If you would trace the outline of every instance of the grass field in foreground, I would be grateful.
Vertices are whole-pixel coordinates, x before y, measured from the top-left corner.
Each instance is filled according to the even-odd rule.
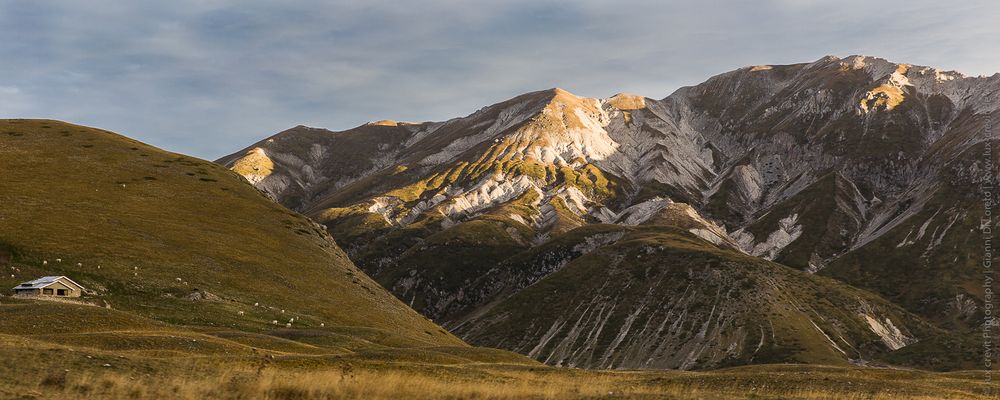
[[[1000,392],[1000,385],[986,385],[983,372],[936,373],[910,370],[794,365],[765,365],[701,372],[663,371],[601,371],[547,367],[501,351],[463,347],[411,349],[390,348],[346,349],[320,333],[278,331],[257,335],[237,331],[137,323],[123,319],[106,330],[84,330],[80,332],[46,333],[13,330],[13,324],[0,324],[0,399],[87,398],[112,399],[578,399],[609,399],[628,398],[651,399],[990,399],[989,391]],[[10,305],[0,305],[0,314],[8,315]]]
[[[273,359],[197,357],[193,359],[166,359],[142,360],[95,355],[87,352],[63,350],[37,352],[34,356],[56,360],[36,373],[0,382],[0,397],[28,399],[75,397],[117,399],[154,398],[199,399],[563,399],[590,398],[697,399],[978,399],[995,398],[984,394],[988,388],[983,382],[982,373],[935,374],[926,372],[781,365],[751,367],[705,372],[640,371],[606,372],[494,364],[445,365],[347,360],[335,358],[292,356]],[[90,361],[100,358],[89,366],[73,363],[82,359]],[[0,352],[6,360],[12,349],[5,346]],[[5,373],[17,373],[5,365]],[[67,361],[73,362],[72,368],[62,365]]]

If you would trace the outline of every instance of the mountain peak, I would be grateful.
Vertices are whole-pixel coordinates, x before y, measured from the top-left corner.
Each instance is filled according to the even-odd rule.
[[[551,92],[555,94],[567,94],[575,96],[570,92],[569,91],[559,87],[554,87],[547,90],[545,91],[550,92]]]
[[[413,123],[409,122],[398,121],[389,119],[382,119],[384,120],[371,121],[365,124],[368,126],[380,126],[395,127],[405,125],[413,125]]]
[[[546,95],[551,96],[549,100],[549,104],[556,103],[560,103],[568,105],[576,105],[587,98],[578,96],[564,89],[557,87],[543,91]]]
[[[621,92],[605,100],[605,103],[620,110],[625,110],[623,111],[642,109],[646,107],[645,97],[633,94]]]

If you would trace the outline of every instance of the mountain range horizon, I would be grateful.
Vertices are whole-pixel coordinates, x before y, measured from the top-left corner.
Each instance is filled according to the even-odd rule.
[[[706,398],[992,398],[998,387],[990,379],[991,348],[982,333],[994,324],[990,244],[997,224],[990,208],[1000,155],[994,130],[1000,113],[1000,72],[986,77],[856,55],[792,64],[753,65],[721,73],[658,99],[624,92],[604,98],[582,97],[558,87],[523,93],[444,121],[403,122],[385,118],[340,131],[300,125],[272,134],[212,161],[164,150],[110,131],[53,120],[0,119],[0,253],[0,283],[17,293],[0,295],[0,358],[32,361],[0,365],[1,398],[60,396],[115,398]],[[71,297],[26,289],[64,279],[82,291]]]
[[[889,62],[893,62],[875,55],[855,54],[844,56],[829,54],[811,62],[802,62],[805,63],[813,63],[825,60],[835,60],[860,58],[865,59],[877,59]],[[927,68],[958,77],[990,78],[1000,74],[1000,70],[989,75],[985,75],[981,74],[973,76],[969,75],[958,70],[947,70],[927,65],[914,65],[921,68]],[[369,121],[363,125],[392,122],[398,123],[417,124],[429,122],[433,120],[418,120],[398,121],[394,119],[385,117],[391,117],[391,115],[382,115],[375,117],[383,118]],[[574,91],[563,86],[557,85],[535,91],[559,90],[567,92],[578,97],[587,97],[585,96],[578,96]],[[648,93],[642,93],[630,91],[626,92],[617,92],[605,98],[614,97],[618,95],[624,95],[644,97]],[[300,124],[291,127],[288,129],[304,127],[311,128],[328,129],[332,127],[323,127],[304,124]],[[759,67],[767,67],[767,65],[747,65],[737,69],[738,70]],[[690,86],[681,86],[674,90],[675,92]],[[714,75],[709,77],[710,79],[718,75],[724,74],[733,70]],[[360,126],[354,126],[343,129],[356,128]],[[672,92],[666,96],[669,97]]]

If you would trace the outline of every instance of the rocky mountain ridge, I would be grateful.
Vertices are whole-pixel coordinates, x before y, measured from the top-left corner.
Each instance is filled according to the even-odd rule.
[[[379,121],[339,133],[297,126],[219,160],[279,202],[322,222],[357,264],[403,300],[429,317],[461,331],[475,318],[491,318],[491,310],[503,310],[525,290],[555,277],[557,272],[593,251],[620,254],[624,232],[587,236],[579,232],[601,226],[677,228],[710,245],[698,251],[741,253],[812,273],[827,275],[882,296],[937,328],[964,333],[982,312],[983,291],[975,285],[977,259],[969,241],[980,233],[978,198],[970,189],[989,174],[982,154],[990,139],[984,133],[1000,105],[1000,75],[978,77],[854,55],[846,58],[825,57],[812,63],[748,67],[719,75],[658,100],[623,93],[606,99],[582,98],[560,89],[528,93],[446,122],[406,123]],[[744,359],[744,353],[693,364],[676,361],[657,365],[669,367],[704,367]],[[610,364],[589,360],[579,366],[639,367],[637,363]],[[502,340],[475,339],[482,343],[525,351]],[[551,326],[550,316],[524,322]],[[690,343],[691,337],[675,339],[680,347]],[[843,305],[857,316],[859,307]],[[889,329],[869,327],[872,334]]]

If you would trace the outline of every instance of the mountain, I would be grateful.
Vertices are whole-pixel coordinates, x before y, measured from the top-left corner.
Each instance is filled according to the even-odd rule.
[[[604,99],[582,98],[559,88],[529,93],[445,122],[406,123],[382,120],[342,132],[303,127],[289,129],[217,161],[239,173],[267,195],[323,224],[356,264],[402,300],[472,342],[519,351],[550,363],[588,367],[640,367],[697,368],[772,361],[837,362],[882,360],[939,369],[966,367],[975,356],[933,357],[899,351],[919,343],[959,343],[982,321],[985,295],[981,277],[983,196],[974,189],[994,170],[992,117],[1000,106],[1000,75],[977,77],[861,56],[827,57],[807,64],[753,66],[726,73],[658,100],[624,93]],[[660,331],[656,323],[672,317],[691,324]],[[788,323],[787,327],[763,325],[763,315]]]
[[[5,176],[0,182],[0,287],[7,288],[41,276],[65,275],[88,289],[83,303],[35,302],[2,297],[0,336],[9,341],[12,334],[59,345],[151,351],[159,356],[191,347],[185,344],[160,346],[185,337],[231,355],[255,352],[342,354],[359,354],[392,348],[423,349],[451,348],[456,357],[477,351],[406,306],[357,269],[320,225],[269,200],[234,173],[208,161],[168,152],[110,132],[49,120],[0,120],[0,168]]]
[[[604,226],[605,232],[592,234],[619,238],[572,259],[556,271],[454,325],[454,332],[474,343],[513,350],[556,366],[608,368],[636,368],[701,369],[756,363],[804,363],[833,365],[870,360],[939,333],[929,324],[878,297],[827,278],[804,274],[774,263],[719,248],[686,231],[667,226],[619,227]],[[550,245],[542,245],[533,256],[558,254]],[[539,266],[528,261],[518,267]]]

